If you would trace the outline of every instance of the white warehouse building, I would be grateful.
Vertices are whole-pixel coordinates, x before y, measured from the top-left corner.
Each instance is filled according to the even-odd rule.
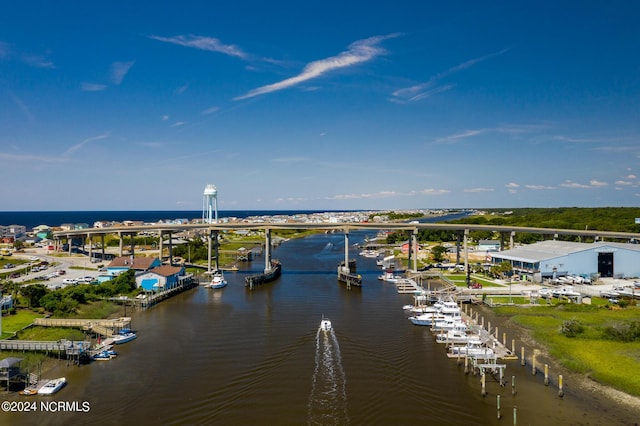
[[[574,275],[625,278],[631,278],[640,277],[640,245],[636,244],[609,242],[583,243],[549,240],[500,252],[491,252],[491,263],[498,264],[504,261],[510,262],[514,271],[535,282],[540,282],[544,279],[549,279],[569,275]]]

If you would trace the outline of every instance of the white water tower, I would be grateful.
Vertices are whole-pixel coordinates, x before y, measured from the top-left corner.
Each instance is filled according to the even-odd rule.
[[[203,196],[203,222],[209,224],[218,222],[217,199],[217,190],[216,186],[212,184],[208,184],[205,188]]]

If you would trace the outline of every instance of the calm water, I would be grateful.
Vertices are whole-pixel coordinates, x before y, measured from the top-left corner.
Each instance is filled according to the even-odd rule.
[[[577,398],[568,383],[564,399],[557,398],[557,388],[542,386],[542,379],[515,361],[507,365],[507,376],[517,375],[518,395],[511,396],[510,386],[501,389],[495,382],[488,382],[486,398],[480,395],[479,376],[465,375],[462,368],[445,356],[445,348],[435,343],[428,329],[411,325],[401,307],[412,301],[410,296],[397,294],[395,286],[377,280],[378,270],[373,260],[358,257],[358,270],[364,277],[364,288],[349,291],[336,281],[336,265],[343,259],[344,240],[341,234],[315,236],[286,242],[273,252],[284,264],[281,279],[250,292],[242,284],[247,271],[226,274],[230,286],[217,291],[201,287],[184,293],[148,310],[133,312],[133,327],[140,332],[137,340],[117,347],[120,354],[115,360],[78,367],[61,365],[47,377],[67,376],[69,385],[51,398],[3,395],[0,399],[39,401],[89,401],[90,412],[0,414],[0,424],[67,424],[120,425],[125,424],[216,425],[412,425],[416,424],[457,425],[511,425],[515,404],[520,425],[595,425],[632,424],[633,416],[620,412],[603,400]],[[323,314],[332,320],[334,331],[328,334],[317,332]],[[503,420],[496,420],[496,394],[502,394]],[[265,264],[260,258],[247,267],[257,270]],[[355,243],[366,235],[351,233],[350,242]]]

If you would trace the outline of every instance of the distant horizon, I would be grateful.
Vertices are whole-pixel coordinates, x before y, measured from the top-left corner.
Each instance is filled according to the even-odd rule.
[[[629,209],[640,208],[640,205],[636,206],[570,206],[555,206],[539,207],[533,206],[515,207],[511,206],[505,207],[445,207],[401,208],[388,208],[370,209],[366,208],[362,209],[318,209],[296,208],[270,209],[262,209],[250,208],[244,209],[240,208],[234,209],[218,209],[218,213],[223,212],[236,212],[240,211],[249,212],[253,211],[260,212],[276,212],[287,211],[310,212],[344,212],[383,211],[410,211],[433,210],[504,210],[511,209],[515,210],[524,209],[565,209],[569,208],[582,209],[591,209],[624,208]],[[85,210],[74,209],[70,210],[0,210],[0,213],[41,213],[90,212],[116,212],[120,213],[129,212],[198,212],[202,213],[202,209],[101,209],[89,209]]]

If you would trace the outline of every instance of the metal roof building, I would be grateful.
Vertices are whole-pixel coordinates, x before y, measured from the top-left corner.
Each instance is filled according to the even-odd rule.
[[[491,252],[491,262],[495,264],[507,261],[511,263],[514,270],[529,277],[534,281],[541,282],[543,278],[550,278],[564,276],[569,274],[606,277],[640,277],[640,245],[635,244],[607,242],[583,243],[549,240],[500,252]]]

